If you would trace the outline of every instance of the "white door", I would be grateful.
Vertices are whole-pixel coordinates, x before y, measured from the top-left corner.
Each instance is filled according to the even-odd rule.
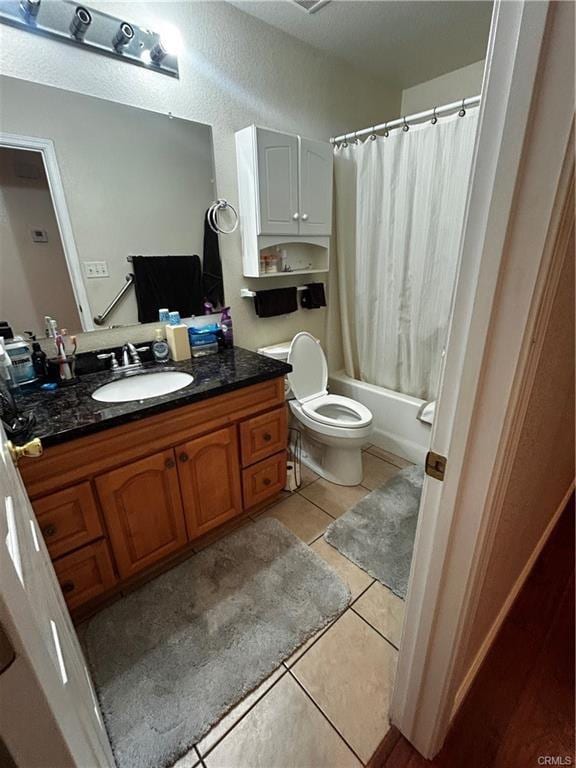
[[[332,189],[333,167],[333,154],[331,145],[327,142],[316,141],[299,137],[299,193],[300,207],[299,211],[300,235],[330,235],[332,228]]]
[[[73,768],[112,768],[114,761],[83,656],[41,534],[19,473],[8,450],[5,434],[0,422],[0,737],[16,765],[28,768]]]
[[[257,128],[257,142],[259,213],[258,232],[262,235],[297,235],[299,219],[298,194],[298,141],[297,137],[263,129]]]

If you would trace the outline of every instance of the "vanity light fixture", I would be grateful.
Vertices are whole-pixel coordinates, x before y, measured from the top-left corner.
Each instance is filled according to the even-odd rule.
[[[143,27],[71,0],[0,0],[0,22],[27,32],[44,36],[90,51],[174,77],[179,77],[178,56],[181,41],[178,29],[163,25],[156,31]]]
[[[135,33],[133,28],[128,22],[122,22],[116,34],[113,39],[113,45],[116,51],[118,51],[131,42],[134,38]]]
[[[41,0],[20,0],[20,9],[24,16],[28,20],[35,19],[37,16],[40,8],[40,4]]]
[[[74,13],[70,26],[70,34],[77,40],[83,40],[85,34],[92,22],[92,17],[89,11],[84,6],[77,6]]]

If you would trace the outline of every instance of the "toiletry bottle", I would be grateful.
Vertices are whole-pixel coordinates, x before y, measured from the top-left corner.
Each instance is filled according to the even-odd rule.
[[[18,383],[16,379],[11,359],[4,345],[4,339],[0,336],[0,376],[12,393],[18,389]]]
[[[35,341],[32,345],[33,349],[32,357],[32,361],[37,378],[43,381],[47,376],[47,356],[42,350],[39,342]]]
[[[231,349],[233,346],[233,327],[230,307],[226,307],[222,312],[221,317],[220,326],[223,333],[224,347],[226,349]]]
[[[152,349],[155,361],[158,363],[166,363],[169,359],[169,348],[167,343],[164,339],[164,337],[161,327],[155,330],[155,341],[153,342]]]

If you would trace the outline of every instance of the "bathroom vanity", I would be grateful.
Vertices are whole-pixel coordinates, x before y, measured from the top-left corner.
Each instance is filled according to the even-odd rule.
[[[110,405],[95,401],[91,394],[113,375],[107,372],[82,377],[76,385],[49,393],[38,391],[23,398],[22,403],[37,415],[35,434],[42,439],[44,454],[35,460],[23,460],[19,467],[69,608],[77,618],[91,612],[99,603],[174,564],[203,543],[203,537],[216,528],[270,502],[284,488],[286,475],[287,415],[284,394],[284,377],[290,366],[237,348],[203,359],[168,366],[194,375],[191,386],[161,397]]]

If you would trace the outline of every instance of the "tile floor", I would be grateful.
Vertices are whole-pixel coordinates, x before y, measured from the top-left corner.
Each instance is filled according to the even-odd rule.
[[[404,602],[325,542],[322,537],[327,526],[377,486],[392,477],[410,462],[371,445],[363,452],[364,476],[362,485],[347,488],[329,483],[305,468],[301,488],[295,494],[287,494],[260,514],[278,519],[329,563],[349,586],[352,597],[351,605],[338,619],[309,640],[289,658],[265,681],[221,720],[174,768],[336,768],[359,767],[366,764],[389,728],[388,713],[404,611]]]

